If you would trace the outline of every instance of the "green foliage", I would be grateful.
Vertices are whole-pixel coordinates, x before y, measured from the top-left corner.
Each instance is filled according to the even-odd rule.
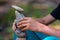
[[[47,10],[46,14],[42,13],[40,9],[34,8],[30,6],[31,7],[24,5],[20,5],[20,7],[22,7],[24,9],[25,15],[35,18],[39,18],[44,16],[45,15],[46,15],[52,11],[52,8],[51,7],[47,8],[46,12]],[[10,22],[9,23],[9,26],[6,30],[6,32],[11,33],[10,36],[11,40],[13,40],[13,33],[12,28],[12,24],[15,18],[14,10],[15,11],[12,7],[8,12],[7,16],[6,14],[4,19],[3,22],[6,21]],[[1,36],[0,39],[3,39]]]

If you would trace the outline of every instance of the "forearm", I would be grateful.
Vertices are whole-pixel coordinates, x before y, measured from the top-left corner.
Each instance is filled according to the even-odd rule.
[[[48,25],[56,20],[57,19],[53,18],[49,13],[48,15],[42,18],[37,19],[35,19],[41,23]]]
[[[46,26],[42,24],[40,25],[43,25],[39,28],[39,32],[41,32],[48,35],[56,36],[60,38],[60,30],[59,29],[55,29],[51,27]]]

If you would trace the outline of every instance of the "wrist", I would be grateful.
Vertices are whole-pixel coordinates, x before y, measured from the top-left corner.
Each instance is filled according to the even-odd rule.
[[[38,32],[39,31],[40,32],[44,32],[47,28],[47,26],[43,24],[40,24]]]

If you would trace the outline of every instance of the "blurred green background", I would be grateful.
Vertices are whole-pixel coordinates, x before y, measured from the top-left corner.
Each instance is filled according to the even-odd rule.
[[[53,0],[48,1],[50,0],[47,1],[45,0],[9,0],[9,3],[11,3],[11,5],[14,4],[14,5],[18,5],[20,7],[24,9],[24,14],[29,17],[36,18],[41,18],[47,15],[52,12],[53,9],[56,8],[60,1],[58,0],[57,1],[55,0],[51,1]],[[12,28],[12,24],[15,18],[15,11],[14,13],[15,9],[11,8],[10,8],[6,15],[4,16],[2,20],[3,20],[2,23],[3,24],[5,23],[3,22],[8,22],[7,25],[8,23],[8,27],[4,26],[6,27],[4,30],[2,29],[4,31],[0,32],[0,40],[13,40],[14,31],[13,33]],[[57,19],[57,21],[51,24],[50,26],[53,26],[55,28],[60,28],[55,26],[59,26],[59,21]],[[12,3],[10,1],[14,1]],[[2,3],[2,5],[3,5],[3,4]]]

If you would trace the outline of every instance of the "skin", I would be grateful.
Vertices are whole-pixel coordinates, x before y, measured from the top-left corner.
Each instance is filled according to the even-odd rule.
[[[28,17],[26,17],[22,19],[20,19],[17,26],[20,30],[25,31],[26,30],[30,30],[36,32],[41,32],[48,35],[52,35],[60,38],[60,29],[55,29],[51,27],[47,26],[47,24],[49,24],[56,20],[56,19],[49,14],[48,15],[40,19],[35,20],[35,19]],[[15,21],[14,20],[13,27],[14,32],[16,28],[15,24]],[[21,28],[22,28],[23,29],[21,29]]]
[[[48,25],[54,22],[56,19],[49,14],[48,15],[42,18],[35,19],[37,20],[37,21],[43,24]]]

